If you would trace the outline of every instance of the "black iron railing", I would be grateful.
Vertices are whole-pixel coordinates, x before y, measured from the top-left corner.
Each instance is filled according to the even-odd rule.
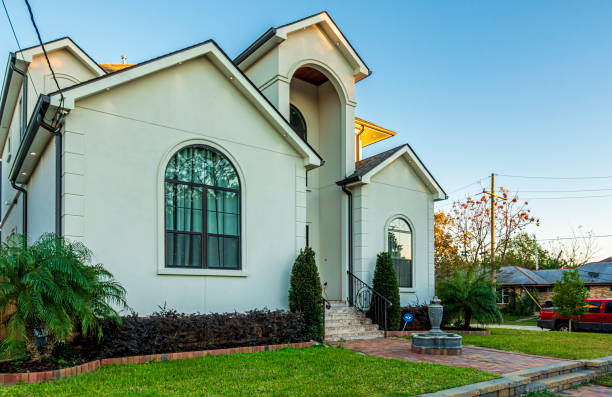
[[[388,309],[392,306],[392,302],[352,273],[347,270],[349,286],[349,291],[348,304],[359,310],[372,320],[372,322],[384,331],[385,339],[387,336],[387,315]]]

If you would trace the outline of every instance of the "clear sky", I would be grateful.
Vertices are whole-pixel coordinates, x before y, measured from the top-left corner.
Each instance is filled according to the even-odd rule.
[[[357,115],[398,132],[398,136],[366,149],[366,156],[408,141],[453,200],[481,190],[477,184],[455,191],[478,180],[489,185],[488,175],[495,171],[497,184],[509,188],[529,200],[533,213],[541,218],[541,227],[532,230],[540,239],[568,236],[581,230],[600,235],[612,234],[612,177],[593,179],[546,179],[512,178],[500,175],[575,177],[612,176],[612,2],[608,1],[400,1],[396,2],[250,1],[54,1],[30,0],[44,41],[68,35],[99,62],[121,63],[121,55],[127,55],[129,63],[137,63],[212,37],[233,58],[270,26],[277,26],[326,9],[374,73],[357,84]],[[23,0],[5,0],[23,47],[37,44]],[[5,54],[17,48],[4,15],[0,15],[0,53]],[[598,259],[612,255],[612,238],[600,238]],[[436,205],[446,210],[449,201]],[[566,197],[605,196],[567,199]]]

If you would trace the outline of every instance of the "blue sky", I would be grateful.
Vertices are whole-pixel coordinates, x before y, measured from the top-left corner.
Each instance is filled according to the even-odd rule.
[[[219,2],[178,1],[170,2],[132,1],[106,1],[102,2],[30,0],[44,40],[69,35],[98,62],[119,63],[123,54],[134,64],[212,37],[233,58],[269,27],[283,24],[326,9],[374,73],[357,85],[358,116],[399,132],[396,137],[366,149],[366,156],[408,141],[448,193],[481,179],[487,185],[490,172],[506,175],[562,177],[612,176],[612,1],[444,1],[360,2],[223,1]],[[583,230],[599,235],[612,234],[612,178],[586,179],[538,179],[498,176],[496,182],[530,199],[533,213],[541,218],[541,227],[532,230],[540,238],[564,237]],[[22,46],[35,45],[35,37],[23,0],[5,0]],[[17,47],[4,16],[0,14],[0,53],[7,54]],[[598,258],[612,255],[612,238],[600,238]],[[477,184],[451,194],[451,201],[480,190]],[[565,199],[559,197],[596,195],[601,197]],[[448,201],[438,205],[448,210]]]

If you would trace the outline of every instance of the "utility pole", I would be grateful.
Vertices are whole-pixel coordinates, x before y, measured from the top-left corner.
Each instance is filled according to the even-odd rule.
[[[491,191],[489,192],[483,189],[483,194],[488,194],[491,199],[490,223],[491,231],[491,248],[490,252],[491,256],[491,279],[494,284],[496,281],[496,270],[494,266],[495,258],[495,209],[496,205],[495,202],[495,198],[499,198],[507,201],[506,197],[499,196],[495,194],[495,174],[491,172]]]

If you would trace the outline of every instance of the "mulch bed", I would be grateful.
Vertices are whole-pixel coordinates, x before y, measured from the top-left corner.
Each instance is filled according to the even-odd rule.
[[[0,373],[35,372],[55,370],[70,367],[81,364],[87,361],[83,359],[68,363],[59,363],[49,358],[43,359],[37,362],[32,361],[14,360],[0,362]]]

